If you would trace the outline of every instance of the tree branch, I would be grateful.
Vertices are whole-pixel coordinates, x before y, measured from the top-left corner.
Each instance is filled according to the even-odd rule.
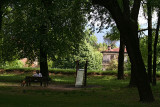
[[[148,28],[144,29],[138,30],[138,32],[142,32],[148,30]],[[157,29],[153,29],[151,30],[155,30]]]
[[[111,17],[113,18],[116,23],[120,25],[121,24],[123,24],[123,14],[119,5],[117,1],[118,0],[92,0],[92,2],[95,6],[96,4],[104,7],[111,13]]]

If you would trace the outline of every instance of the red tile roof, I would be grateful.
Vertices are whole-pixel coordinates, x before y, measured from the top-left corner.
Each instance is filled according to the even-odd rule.
[[[114,52],[118,53],[119,52],[119,48],[114,48],[114,49],[102,51],[105,52]],[[126,47],[124,52],[127,53]]]

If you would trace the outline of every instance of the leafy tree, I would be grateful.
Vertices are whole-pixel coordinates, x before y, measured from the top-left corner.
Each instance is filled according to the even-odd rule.
[[[113,26],[110,31],[111,32],[107,32],[106,36],[103,38],[108,38],[112,41],[115,41],[120,39],[120,33],[116,26]]]
[[[148,46],[147,48],[148,44],[147,45],[148,40],[146,34],[145,36],[140,38],[140,48],[142,55],[143,60],[146,67],[147,67],[147,63],[148,51]]]
[[[76,65],[75,61],[79,60],[80,64],[79,62],[80,66],[79,64],[80,68],[82,68],[83,70],[85,63],[87,59],[89,63],[88,65],[88,69],[93,70],[101,70],[102,68],[102,55],[98,50],[97,52],[97,48],[96,50],[95,47],[90,43],[93,43],[87,40],[93,40],[89,38],[93,38],[92,37],[91,35],[88,39],[88,36],[86,36],[86,40],[85,38],[83,42],[79,44],[79,46],[78,50],[74,52],[74,53],[67,56],[65,58],[59,57],[54,61],[54,66],[58,68],[75,68],[75,63]],[[85,32],[86,35],[89,33]]]
[[[152,55],[152,52],[149,50],[151,50],[153,45],[152,44],[153,41],[151,35],[150,37],[152,28],[151,23],[152,23],[151,20],[152,19],[151,16],[151,9],[153,13],[153,11],[157,11],[157,15],[158,14],[159,8],[159,4],[158,2],[160,1],[156,0],[152,1],[148,0],[147,3],[148,7],[147,9],[149,10],[148,15],[149,13],[148,18],[149,23],[148,21],[149,26],[147,30],[148,30],[149,34],[148,32],[148,49],[145,50],[148,50],[148,55],[149,53],[148,58],[148,71],[149,71],[148,73],[150,81],[151,81],[151,80],[152,78],[152,74],[151,70],[152,66],[151,67],[152,63],[151,65],[152,61],[152,57],[151,59]],[[157,84],[156,83],[156,75],[155,77],[156,73],[156,65],[155,67],[156,63],[157,55],[156,53],[157,49],[157,43],[156,43],[158,40],[158,30],[159,32],[158,28],[159,30],[158,26],[159,27],[157,24],[156,33],[152,32],[152,36],[153,35],[155,34],[154,49],[153,65],[153,79],[152,81],[154,82],[153,85]],[[146,63],[145,58],[142,58],[144,59],[144,63],[145,61]],[[143,55],[143,56],[147,56],[145,55],[147,54]],[[158,20],[157,23],[158,25]],[[145,43],[144,45],[146,45]],[[146,53],[145,51],[144,53]],[[147,60],[147,57],[146,58]]]
[[[115,48],[116,46],[116,42],[118,41],[110,39],[111,36],[109,37],[104,36],[103,38],[105,42],[108,46],[111,46],[111,48]]]
[[[98,49],[98,45],[97,41],[98,41],[96,36],[92,33],[91,32],[90,30],[86,30],[85,33],[87,42],[91,44],[90,45],[94,47],[96,49]]]
[[[108,47],[106,43],[99,43],[98,46],[98,50],[99,52],[107,50]]]
[[[12,9],[4,16],[3,31],[4,38],[3,43],[3,48],[4,56],[12,56],[16,55],[20,57],[26,57],[31,60],[35,60],[35,58],[38,58],[40,63],[40,68],[42,75],[48,77],[48,72],[47,57],[53,58],[53,60],[56,55],[60,56],[64,56],[74,51],[83,38],[83,30],[85,26],[86,21],[84,16],[83,7],[81,3],[77,1],[72,0],[46,0],[48,1],[40,0],[35,0],[31,1],[21,1],[14,3],[16,4],[10,4],[8,7]],[[11,48],[6,48],[9,47]]]

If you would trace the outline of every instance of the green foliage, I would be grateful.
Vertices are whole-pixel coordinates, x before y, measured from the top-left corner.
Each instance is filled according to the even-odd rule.
[[[117,73],[118,67],[118,58],[116,58],[114,59],[109,62],[109,66],[107,66],[106,71],[116,71]],[[129,58],[129,56],[127,60],[128,61],[124,61],[124,71],[128,71],[131,70],[131,64]]]
[[[131,65],[129,57],[128,56],[127,62],[124,62],[124,71],[128,71],[131,70]]]
[[[106,70],[115,70],[113,71],[117,70],[118,66],[118,59],[116,58],[112,60],[111,60],[109,64],[109,66],[107,66]]]
[[[33,71],[37,70],[41,70],[38,68],[28,68],[30,67],[26,68],[22,67],[23,68],[13,68],[11,67],[7,68],[9,67],[5,67],[0,69],[3,71],[4,75],[6,75],[8,73],[13,73],[13,76],[14,74],[15,76],[14,71],[22,73],[26,73],[26,74],[31,76],[33,73]],[[53,68],[49,68],[49,72],[51,73],[58,74],[62,74],[66,75],[64,74],[70,75],[74,75],[76,73],[76,69],[67,69]],[[117,75],[117,70],[109,70],[105,71],[99,70],[87,70],[87,74],[90,75]],[[124,73],[127,75],[128,75],[131,73],[126,70]],[[160,76],[159,74],[158,76]]]
[[[108,45],[105,43],[99,43],[98,46],[98,51],[100,52],[104,51],[108,49]]]
[[[78,46],[79,43],[82,42],[83,36],[83,31],[85,27],[86,21],[85,17],[85,13],[82,8],[83,8],[83,5],[79,2],[81,1],[67,0],[54,0],[53,2],[49,0],[45,1],[45,0],[40,1],[38,0],[33,0],[25,1],[21,0],[16,2],[8,4],[6,7],[6,10],[4,10],[3,24],[2,29],[3,41],[2,45],[3,49],[3,58],[6,60],[11,60],[17,58],[21,58],[26,57],[31,60],[35,60],[35,58],[39,58],[40,51],[40,47],[44,48],[43,49],[47,54],[49,58],[53,58],[53,60],[56,55],[60,56],[64,56],[75,51]]]
[[[140,38],[140,48],[142,55],[142,56],[145,66],[147,66],[148,52],[148,44],[147,46],[148,41],[147,37],[142,37],[144,38]]]
[[[117,27],[115,26],[113,26],[109,32],[108,31],[105,37],[104,35],[104,38],[108,38],[112,41],[121,39],[120,38],[120,33]]]
[[[145,37],[141,37],[140,40],[140,48],[142,55],[143,60],[146,67],[147,67],[148,51],[148,46],[147,42],[148,44],[148,40],[147,36],[143,36]],[[157,61],[158,67],[160,64],[160,55],[159,50],[160,52],[160,45],[158,42],[157,47]],[[153,36],[153,41],[152,41],[154,44],[154,37],[156,36]],[[153,32],[153,35],[155,35],[155,32]],[[154,45],[153,43],[152,46]],[[158,41],[159,41],[159,40],[158,39]],[[152,49],[153,49],[153,48],[152,47]]]
[[[102,68],[102,55],[98,50],[97,52],[98,48],[98,45],[96,36],[93,35],[93,33],[90,37],[90,31],[88,30],[86,31],[85,32],[85,39],[83,39],[83,42],[79,44],[79,45],[76,50],[77,51],[73,51],[72,54],[66,55],[66,57],[64,57],[58,56],[53,62],[53,67],[56,68],[75,68],[76,64],[76,61],[79,60],[81,70],[82,68],[83,70],[87,59],[89,61],[88,68],[88,69],[93,70],[101,70]]]
[[[113,47],[111,48],[115,48],[116,47],[116,43],[119,39],[120,41],[120,33],[117,27],[116,26],[112,26],[111,30],[108,32],[107,33],[103,38],[105,42],[107,45]]]
[[[17,60],[13,61],[6,61],[5,64],[2,64],[1,67],[6,68],[20,68],[24,66],[22,62],[20,60]]]
[[[80,65],[81,69],[83,66],[84,68],[85,60],[87,60],[89,61],[88,68],[88,69],[93,70],[93,69],[98,70],[102,69],[101,68],[102,62],[102,54],[99,52],[94,50],[94,49],[90,44],[85,41],[83,45],[82,43],[79,49],[79,51],[75,57],[77,58],[75,59],[80,61]]]
[[[48,64],[48,68],[51,68],[53,65],[53,61],[52,60],[48,60],[47,62]]]
[[[75,61],[79,60],[81,70],[82,69],[84,69],[84,66],[87,59],[89,61],[88,68],[88,69],[93,70],[93,69],[98,70],[100,70],[102,67],[102,54],[94,49],[85,39],[84,42],[85,43],[79,44],[79,47],[78,52],[76,52],[73,54],[68,55],[66,58],[62,58],[60,57],[54,62],[55,66],[53,67],[60,68],[75,68]]]

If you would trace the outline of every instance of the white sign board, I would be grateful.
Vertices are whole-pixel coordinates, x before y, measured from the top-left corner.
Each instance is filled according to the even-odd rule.
[[[83,82],[84,74],[84,70],[78,70],[77,73],[76,80],[75,87],[79,87],[83,86]]]

